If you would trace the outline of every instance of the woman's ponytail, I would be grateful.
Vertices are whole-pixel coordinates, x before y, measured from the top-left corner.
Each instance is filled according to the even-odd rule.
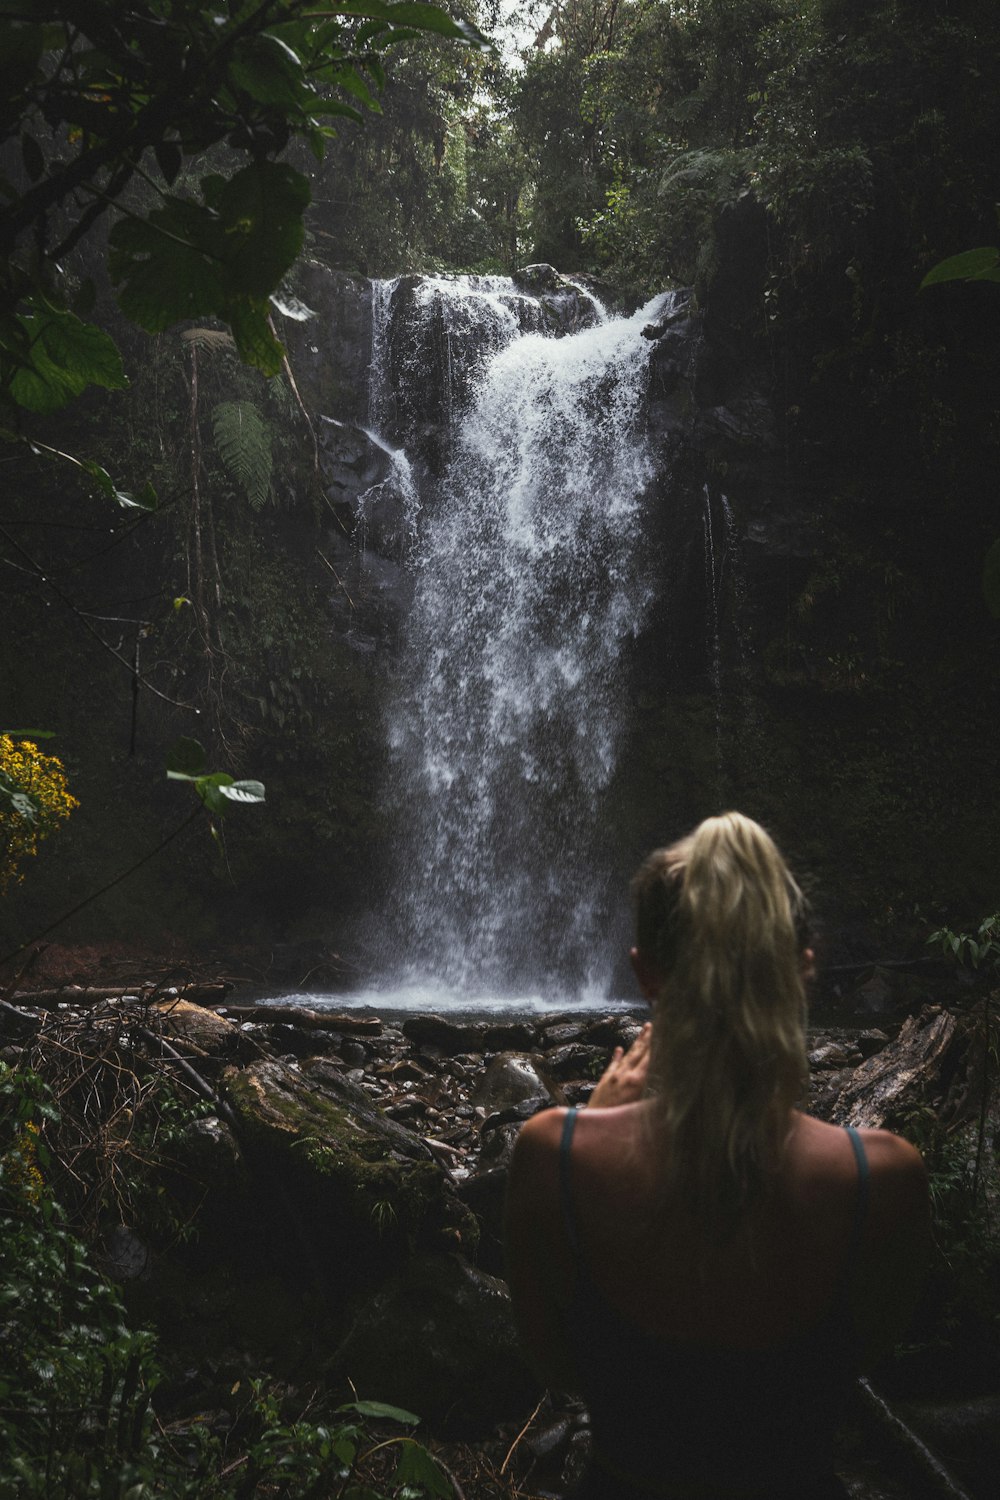
[[[649,857],[633,881],[640,957],[659,982],[650,1076],[668,1191],[720,1238],[727,1236],[769,1185],[788,1127],[790,1110],[801,1097],[807,1075],[804,1030],[803,954],[807,903],[773,842],[760,826],[736,812],[705,820],[688,838]]]

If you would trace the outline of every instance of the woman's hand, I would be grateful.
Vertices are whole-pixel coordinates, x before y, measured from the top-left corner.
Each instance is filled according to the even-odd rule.
[[[638,1101],[644,1095],[648,1071],[653,1024],[647,1022],[627,1052],[620,1046],[615,1048],[609,1064],[596,1086],[588,1101],[588,1108],[611,1107]]]

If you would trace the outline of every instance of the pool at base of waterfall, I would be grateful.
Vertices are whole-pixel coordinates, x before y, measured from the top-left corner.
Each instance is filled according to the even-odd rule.
[[[372,1014],[387,1019],[397,1015],[432,1014],[463,1022],[498,1018],[515,1019],[560,1013],[591,1015],[624,1012],[646,1013],[648,1009],[639,998],[606,997],[593,992],[550,994],[499,995],[494,992],[474,994],[432,981],[414,982],[405,984],[332,993],[294,992],[265,992],[254,997],[257,1004],[281,1006],[299,1006],[313,1010]]]

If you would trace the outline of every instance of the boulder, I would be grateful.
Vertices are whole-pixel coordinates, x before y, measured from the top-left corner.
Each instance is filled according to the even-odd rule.
[[[480,1236],[477,1260],[480,1269],[502,1277],[504,1270],[504,1222],[508,1173],[505,1165],[475,1172],[458,1186],[458,1195],[476,1216],[480,1226]]]
[[[612,1048],[619,1045],[626,1049],[631,1046],[641,1032],[643,1023],[630,1014],[613,1014],[601,1018],[593,1022],[588,1029],[587,1038],[592,1044],[603,1047]]]
[[[350,1330],[331,1360],[327,1377],[350,1382],[360,1397],[388,1401],[417,1413],[440,1432],[468,1436],[485,1433],[506,1419],[521,1419],[539,1397],[539,1387],[520,1354],[506,1284],[470,1265],[459,1255],[428,1254],[413,1258],[395,1279],[359,1306]]]
[[[34,1038],[41,1029],[42,1020],[39,1015],[26,1012],[5,1001],[0,1001],[0,1042],[15,1042],[22,1043]]]
[[[849,1065],[849,1058],[844,1048],[837,1041],[828,1041],[813,1049],[808,1055],[809,1066],[813,1070],[826,1070],[844,1068]]]
[[[545,1066],[557,1080],[562,1081],[581,1078],[589,1073],[594,1077],[594,1071],[605,1059],[604,1050],[582,1043],[573,1042],[557,1047],[545,1055]]]
[[[546,1026],[540,1033],[540,1043],[545,1050],[583,1040],[588,1038],[588,1028],[585,1022],[581,1021]]]
[[[231,1194],[249,1187],[249,1178],[245,1161],[235,1134],[228,1124],[213,1115],[194,1120],[185,1126],[175,1147],[176,1156],[214,1196],[220,1193]]]
[[[403,1033],[408,1040],[419,1046],[429,1046],[439,1049],[442,1055],[452,1056],[467,1052],[499,1051],[507,1049],[520,1050],[530,1049],[534,1042],[534,1029],[522,1021],[492,1022],[453,1021],[436,1014],[410,1016],[403,1024]]]
[[[566,1102],[562,1091],[539,1065],[535,1057],[526,1052],[500,1052],[490,1063],[472,1095],[474,1104],[484,1107],[489,1115],[526,1101],[560,1104]]]

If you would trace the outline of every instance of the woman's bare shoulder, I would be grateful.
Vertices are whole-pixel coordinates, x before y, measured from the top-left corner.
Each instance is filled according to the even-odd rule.
[[[546,1163],[555,1158],[562,1137],[567,1110],[561,1106],[543,1110],[527,1119],[519,1130],[511,1163],[511,1171],[517,1180],[540,1169]]]
[[[553,1107],[541,1110],[525,1121],[518,1132],[517,1143],[519,1148],[523,1146],[530,1150],[545,1148],[560,1140],[568,1110],[564,1107]]]
[[[886,1129],[862,1127],[857,1129],[869,1167],[873,1170],[920,1175],[924,1175],[924,1164],[919,1152],[913,1145],[902,1137]],[[798,1117],[801,1129],[809,1136],[811,1145],[827,1152],[835,1149],[840,1156],[845,1155],[844,1143],[846,1134],[845,1127],[804,1115]]]
[[[918,1211],[927,1197],[927,1174],[920,1152],[901,1136],[884,1129],[860,1128],[858,1132],[870,1176],[878,1188],[876,1197],[888,1206],[895,1204],[901,1210],[911,1207]],[[801,1117],[800,1132],[805,1141],[809,1161],[825,1163],[823,1176],[855,1178],[857,1169],[843,1128],[811,1117]]]
[[[885,1129],[863,1128],[858,1131],[871,1169],[926,1176],[923,1160],[918,1149],[903,1137]]]
[[[929,1198],[926,1166],[918,1150],[902,1137],[883,1129],[864,1129],[859,1132],[868,1162],[872,1180],[878,1191],[873,1197],[876,1214],[907,1220],[924,1219],[927,1214]]]

